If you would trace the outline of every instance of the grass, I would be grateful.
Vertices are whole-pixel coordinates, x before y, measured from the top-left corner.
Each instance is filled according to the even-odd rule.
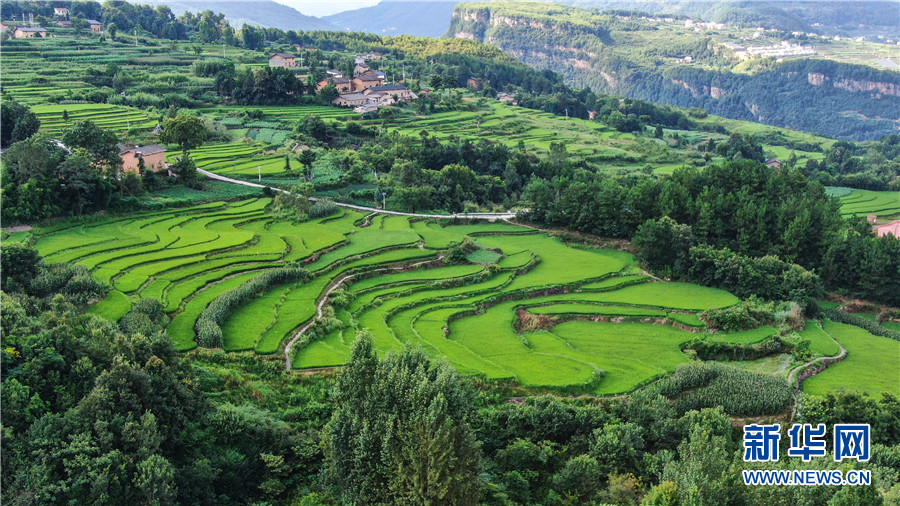
[[[883,392],[888,392],[895,396],[900,396],[900,381],[898,381],[897,364],[900,359],[900,342],[872,334],[862,328],[826,320],[823,325],[825,330],[841,343],[847,351],[847,356],[843,361],[833,364],[818,374],[804,381],[802,387],[804,392],[814,395],[820,395],[829,391],[842,390],[861,392],[867,392],[874,397]]]
[[[697,336],[738,344],[758,343],[776,331],[767,327],[733,334],[699,334],[656,322],[659,318],[702,329],[697,311],[732,305],[738,300],[728,292],[684,283],[657,282],[637,272],[634,257],[622,251],[571,247],[547,235],[503,222],[441,226],[433,221],[409,221],[406,217],[376,216],[366,228],[356,227],[363,215],[349,211],[302,223],[279,221],[265,211],[269,199],[252,198],[231,202],[216,201],[189,207],[92,220],[75,220],[32,231],[39,250],[49,258],[80,263],[116,288],[90,311],[117,321],[136,299],[158,297],[172,318],[166,330],[181,351],[196,347],[194,324],[211,300],[266,270],[304,261],[314,277],[304,283],[289,283],[261,293],[227,317],[223,325],[224,349],[274,355],[296,329],[316,316],[316,303],[334,281],[351,273],[362,273],[345,287],[353,294],[349,306],[336,311],[344,326],[295,349],[293,365],[298,368],[329,367],[345,362],[358,329],[370,330],[378,354],[412,345],[448,361],[464,374],[499,380],[511,380],[525,386],[607,395],[627,392],[689,360],[679,347]],[[565,321],[548,330],[518,333],[513,326],[517,307],[525,307],[536,316],[591,315],[640,319],[653,318],[654,322],[613,322]],[[364,274],[370,270],[438,258],[438,251],[468,237],[482,248],[470,255],[468,264]],[[829,343],[811,327],[806,330],[816,353],[827,353]],[[497,269],[487,270],[483,265],[497,262]]]
[[[871,214],[879,216],[888,216],[900,214],[900,191],[883,191],[855,190],[850,193],[840,197],[841,212],[844,217],[855,216],[865,217]]]
[[[132,304],[130,299],[123,293],[117,290],[110,290],[107,294],[100,302],[88,308],[86,313],[105,318],[111,321],[116,322],[131,310]]]
[[[468,254],[466,258],[469,262],[486,265],[496,263],[501,258],[501,254],[488,250],[479,249]]]

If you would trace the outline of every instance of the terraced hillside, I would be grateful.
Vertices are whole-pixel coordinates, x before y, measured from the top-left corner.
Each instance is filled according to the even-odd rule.
[[[733,334],[709,334],[697,313],[736,304],[737,299],[727,292],[688,284],[659,282],[639,272],[631,255],[617,250],[575,248],[534,229],[506,223],[459,224],[413,221],[403,216],[367,216],[351,211],[298,224],[278,221],[264,211],[270,199],[260,198],[229,203],[223,202],[35,230],[31,239],[48,262],[77,262],[90,268],[95,277],[110,284],[111,292],[90,311],[116,321],[140,298],[158,298],[172,318],[167,331],[182,351],[198,346],[198,320],[211,303],[266,273],[302,265],[310,275],[265,287],[221,318],[222,346],[227,350],[273,354],[283,350],[289,341],[292,368],[303,369],[343,365],[358,330],[368,329],[380,353],[412,344],[447,360],[464,373],[496,380],[513,380],[523,385],[601,394],[625,393],[691,360],[681,349],[694,338],[734,344],[757,343],[776,333],[769,327]]]
[[[833,187],[828,192],[840,199],[842,215],[846,217],[856,216],[863,217],[874,214],[881,218],[900,214],[900,191],[875,191]]]

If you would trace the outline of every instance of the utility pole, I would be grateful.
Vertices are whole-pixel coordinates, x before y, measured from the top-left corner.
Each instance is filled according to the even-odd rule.
[[[386,192],[382,192],[383,198],[383,210],[386,210]]]
[[[258,165],[258,182],[261,182],[261,165]]]

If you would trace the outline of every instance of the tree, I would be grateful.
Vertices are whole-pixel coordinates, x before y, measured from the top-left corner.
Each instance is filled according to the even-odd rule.
[[[407,349],[399,353],[389,353],[381,363],[376,357],[371,336],[361,332],[353,347],[348,365],[340,377],[335,392],[336,410],[326,428],[327,458],[331,479],[340,486],[342,501],[357,503],[414,503],[475,504],[479,498],[478,474],[480,467],[479,449],[471,425],[473,414],[470,391],[463,386],[457,373],[446,363],[433,364],[424,351]]]
[[[175,469],[167,459],[159,455],[152,455],[137,464],[136,486],[143,496],[143,504],[156,505],[172,504],[176,493],[174,482]]]
[[[196,116],[184,114],[179,114],[173,118],[166,118],[160,136],[162,142],[178,144],[182,151],[184,157],[189,156],[189,151],[199,146],[206,140],[207,132],[202,119]]]
[[[13,100],[7,100],[5,98],[0,106],[0,147],[5,149],[15,143],[28,138],[37,133],[40,126],[40,122],[34,113],[24,106]]]
[[[298,132],[307,134],[317,140],[322,141],[326,141],[328,138],[328,128],[322,119],[316,115],[307,115],[298,125],[297,130]]]
[[[89,153],[94,163],[109,167],[116,167],[122,162],[119,156],[118,139],[113,132],[103,129],[90,120],[76,122],[74,127],[66,131],[62,139],[63,143],[71,149],[78,148],[83,148]]]
[[[326,105],[331,105],[332,100],[336,99],[339,95],[338,91],[334,84],[328,84],[318,91],[318,96],[321,102]]]
[[[118,30],[118,28],[116,24],[112,22],[111,22],[107,24],[106,28],[106,32],[110,39],[114,41]]]
[[[69,115],[68,110],[65,110],[65,108],[62,112],[62,118],[63,120],[66,124],[68,126],[69,119]]]
[[[635,249],[636,259],[652,271],[666,275],[679,274],[684,273],[687,268],[688,253],[694,242],[691,226],[679,224],[666,215],[657,220],[648,220],[638,227],[637,231],[632,238],[632,244]]]
[[[288,173],[291,173],[292,169],[289,155],[285,155],[285,162],[284,171]]]
[[[17,243],[7,243],[0,249],[0,287],[6,292],[26,290],[37,273],[42,261],[36,250],[23,244]]]
[[[76,36],[80,36],[88,26],[88,24],[86,20],[82,18],[71,18],[71,26]]]
[[[196,165],[189,156],[185,155],[180,158],[174,165],[176,174],[183,185],[189,188],[199,188],[202,186]]]

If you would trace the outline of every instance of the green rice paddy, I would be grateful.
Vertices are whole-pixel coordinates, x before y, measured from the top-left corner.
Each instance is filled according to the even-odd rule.
[[[225,350],[277,354],[299,329],[317,316],[317,306],[333,289],[342,289],[344,304],[334,309],[328,327],[315,327],[292,350],[294,368],[338,367],[346,361],[358,329],[371,331],[379,353],[412,344],[449,361],[465,374],[515,381],[526,386],[572,389],[602,394],[626,392],[690,359],[679,348],[698,334],[670,325],[676,323],[703,328],[695,312],[733,304],[738,300],[728,292],[681,283],[654,282],[646,276],[634,275],[635,261],[630,254],[614,250],[574,248],[532,229],[505,222],[443,226],[433,221],[413,221],[401,216],[365,216],[351,211],[298,224],[276,220],[266,211],[270,198],[253,198],[230,202],[217,201],[190,207],[82,222],[74,221],[32,231],[30,239],[47,261],[79,262],[113,289],[89,311],[114,321],[121,318],[138,298],[158,298],[172,319],[166,330],[182,351],[197,347],[195,322],[211,301],[267,270],[292,263],[305,266],[313,276],[305,282],[277,285],[255,296],[227,316],[222,326]],[[519,331],[515,321],[522,306],[531,314],[561,319],[552,329]],[[449,265],[442,258],[448,248],[468,238],[480,247],[463,264]],[[201,163],[219,163],[230,151],[259,149],[253,145],[233,145],[196,152]],[[608,323],[566,321],[579,316],[612,318]]]
[[[900,359],[900,342],[872,334],[862,328],[825,320],[823,329],[840,342],[847,351],[847,356],[843,361],[831,364],[828,368],[803,382],[802,387],[804,392],[815,395],[820,395],[830,391],[843,390],[869,393],[876,398],[883,392],[888,392],[895,396],[900,396],[900,377],[898,377],[897,364]]]

